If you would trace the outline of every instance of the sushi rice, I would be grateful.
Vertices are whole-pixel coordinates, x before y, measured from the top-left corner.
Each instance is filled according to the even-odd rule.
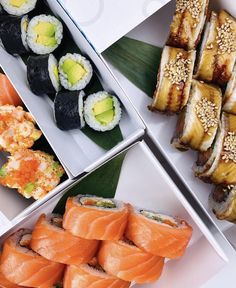
[[[92,67],[90,63],[86,58],[79,54],[73,53],[75,54],[68,53],[60,59],[59,64],[59,73],[61,84],[64,88],[69,90],[72,91],[84,89],[90,81],[92,77],[93,71]],[[71,73],[73,77],[74,78],[78,72],[72,70],[75,65],[79,65],[80,72],[82,71],[81,77],[76,78],[74,82],[72,83],[71,84],[69,77],[69,73]],[[64,70],[65,65],[69,60],[72,64],[74,61],[74,65],[73,67],[69,67],[67,71]]]
[[[28,13],[34,9],[36,5],[37,1],[38,0],[25,0],[21,1],[5,0],[0,0],[0,3],[3,7],[6,12],[12,15],[20,16]]]
[[[27,41],[29,46],[34,53],[41,55],[50,53],[54,51],[60,44],[62,40],[63,36],[63,26],[62,24],[56,17],[49,15],[42,14],[31,19],[29,23],[27,35]],[[49,32],[47,31],[43,31],[42,36],[41,34],[39,35],[35,30],[38,25],[47,25],[45,24],[54,26],[55,31],[50,31],[49,33],[51,34],[44,34]],[[43,44],[45,43],[39,43],[39,36],[41,36],[43,40],[44,39],[51,41],[56,41],[52,43],[45,42],[47,43]]]
[[[120,104],[116,96],[111,95],[105,91],[101,91],[94,94],[89,95],[86,100],[84,104],[84,115],[86,123],[94,130],[103,132],[111,130],[117,125],[118,125],[119,121],[120,121],[122,112]],[[106,124],[103,124],[97,120],[96,116],[94,114],[94,108],[95,104],[107,98],[112,98],[114,115],[112,121]]]

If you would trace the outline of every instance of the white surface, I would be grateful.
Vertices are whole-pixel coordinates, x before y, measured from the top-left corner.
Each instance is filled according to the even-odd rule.
[[[184,181],[187,186],[195,197],[200,203],[205,210],[209,213],[216,224],[225,234],[232,244],[236,246],[236,238],[235,236],[236,226],[226,221],[218,221],[208,207],[208,197],[213,185],[203,183],[202,181],[194,177],[192,168],[197,156],[195,152],[191,151],[185,152],[181,152],[171,146],[170,142],[175,130],[177,118],[176,116],[168,116],[157,113],[153,113],[148,110],[147,107],[151,103],[152,99],[136,87],[113,67],[112,70],[120,83],[131,99],[133,103],[146,123],[148,132],[151,137],[160,149],[170,163]],[[128,37],[140,40],[158,46],[162,47],[166,40],[175,6],[174,0],[172,1],[139,26],[137,27],[127,35]],[[227,0],[223,1],[214,1],[214,3],[218,8],[223,7],[228,8],[233,15],[236,15],[236,7],[231,0]]]
[[[193,226],[193,236],[188,249],[185,255],[181,259],[168,261],[165,266],[164,272],[159,282],[149,285],[136,285],[136,287],[159,288],[183,288],[188,287],[195,288],[199,287],[214,277],[214,275],[222,275],[222,273],[229,273],[231,267],[235,267],[236,263],[236,254],[224,238],[219,233],[218,237],[224,249],[219,248],[218,244],[214,239],[208,229],[186,201],[149,149],[144,143],[140,143],[133,146],[127,153],[122,169],[116,194],[116,198],[147,209],[152,209],[173,215],[177,215],[186,219]],[[51,211],[62,195],[62,192],[54,198],[50,200],[43,208],[39,208],[29,215],[26,220],[19,223],[14,229],[14,232],[21,227],[33,227],[33,225],[41,213],[47,213]],[[218,283],[223,285],[223,280]]]
[[[68,12],[78,24],[81,30],[82,30],[98,52],[102,52],[108,47],[143,21],[149,16],[159,9],[171,0],[118,0],[93,0],[93,2],[86,0],[58,0],[64,5]]]

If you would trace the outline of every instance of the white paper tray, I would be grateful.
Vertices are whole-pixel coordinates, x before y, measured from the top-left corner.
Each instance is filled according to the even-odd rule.
[[[218,221],[208,206],[208,198],[213,186],[205,183],[195,177],[192,170],[193,165],[197,159],[197,155],[194,151],[181,152],[171,146],[170,141],[174,134],[177,120],[177,116],[166,116],[159,113],[153,113],[148,110],[147,107],[151,103],[152,99],[136,87],[130,82],[119,72],[115,68],[111,66],[113,72],[121,85],[129,96],[146,124],[148,134],[177,173],[195,198],[200,204],[203,209],[207,212],[217,225],[224,233],[233,245],[236,247],[236,241],[234,225],[226,221]],[[163,46],[167,38],[169,28],[175,8],[175,1],[172,1],[147,20],[141,25],[137,27],[126,36],[128,37],[136,39],[161,47]],[[214,9],[218,9],[223,8],[228,10],[232,15],[236,16],[236,6],[234,1],[228,0],[212,0],[211,3]]]
[[[109,91],[117,95],[123,104],[124,108],[120,125],[124,140],[109,151],[105,151],[98,146],[78,129],[67,132],[61,130],[57,127],[53,118],[53,104],[48,96],[42,97],[37,96],[32,93],[28,85],[26,74],[26,67],[21,60],[10,55],[2,48],[0,48],[0,64],[22,98],[29,111],[32,113],[45,136],[64,166],[73,178],[85,172],[88,172],[107,160],[132,143],[144,134],[144,125],[135,110],[133,106],[113,76],[82,34],[64,11],[59,3],[54,0],[47,0],[53,12],[61,18],[64,22],[73,36],[74,40],[82,52],[91,59],[95,66],[99,77],[105,90]]]
[[[200,287],[222,274],[228,275],[232,272],[230,267],[236,264],[236,255],[234,251],[222,235],[218,233],[214,237],[174,184],[168,175],[154,156],[144,142],[135,145],[129,149],[123,164],[115,198],[129,202],[140,207],[157,210],[166,213],[182,217],[188,221],[193,227],[193,236],[186,254],[179,260],[168,261],[160,281],[151,285],[137,285],[137,287],[156,288],[179,288],[188,287],[195,288]],[[64,193],[60,193],[41,207],[37,209],[21,221],[15,221],[15,227],[0,239],[2,241],[11,233],[23,227],[32,228],[35,222],[41,213],[50,213]],[[223,283],[223,279],[218,283]]]

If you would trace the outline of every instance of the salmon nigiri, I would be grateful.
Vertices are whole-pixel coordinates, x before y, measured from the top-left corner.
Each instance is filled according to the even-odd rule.
[[[2,253],[0,270],[6,279],[13,283],[23,286],[27,287],[48,288],[59,282],[61,280],[64,270],[65,266],[61,264],[50,261],[46,259],[34,252],[29,248],[29,245],[31,237],[31,230],[22,229],[17,232],[11,235],[5,242],[3,246],[3,251]]]
[[[21,99],[13,86],[6,75],[0,73],[0,105],[5,105],[7,104],[16,106],[21,105],[22,105],[22,103]]]
[[[97,263],[96,257],[88,264],[84,264],[77,266],[68,266],[65,273],[63,287],[66,288],[76,287],[81,288],[126,288],[130,287],[130,282],[124,281],[113,276],[107,274]]]
[[[161,275],[164,265],[164,257],[155,256],[140,249],[134,245],[130,240],[124,239],[125,240],[113,241],[106,241],[102,242],[98,255],[98,261],[104,270],[111,275],[127,281],[139,283],[149,283],[158,280]]]
[[[42,256],[52,261],[70,265],[78,265],[82,263],[86,263],[92,259],[98,249],[99,241],[95,240],[89,240],[74,236],[70,232],[66,231],[62,228],[62,216],[53,214],[47,216],[43,213],[38,220],[32,233],[31,248],[36,252]]]
[[[117,240],[122,237],[127,223],[129,210],[128,205],[114,199],[108,199],[95,196],[83,195],[79,195],[73,198],[68,198],[66,205],[66,211],[63,218],[63,227],[67,230],[74,235],[87,239],[108,240]]]
[[[183,255],[192,235],[192,230],[191,226],[187,224],[184,220],[180,220],[169,216],[154,212],[145,210],[138,210],[132,209],[130,213],[129,219],[126,232],[126,236],[139,247],[152,254],[157,255],[168,258],[177,258]]]

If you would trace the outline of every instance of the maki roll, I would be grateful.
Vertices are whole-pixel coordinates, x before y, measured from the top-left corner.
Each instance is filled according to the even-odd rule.
[[[62,264],[53,262],[46,259],[41,256],[33,251],[30,247],[31,235],[31,231],[27,229],[20,229],[9,237],[3,244],[3,250],[1,260],[1,271],[5,278],[11,282],[15,284],[20,285],[26,287],[37,287],[42,288],[51,287],[60,281],[64,271],[65,266]]]
[[[207,151],[211,146],[215,138],[220,120],[221,107],[222,101],[222,96],[221,89],[215,86],[194,80],[193,79],[191,88],[189,101],[186,107],[180,113],[176,129],[176,133],[172,141],[173,145],[178,149],[183,150],[187,150],[189,147],[195,150],[202,151]]]
[[[27,36],[27,32],[29,20],[27,15],[26,15],[22,17],[7,17],[0,25],[0,38],[3,46],[8,53],[14,55],[22,55],[27,53],[29,49],[28,50],[27,39],[26,41]]]
[[[27,76],[30,87],[33,93],[37,95],[47,94],[52,93],[54,94],[60,90],[60,87],[58,71],[58,63],[56,59],[53,55],[54,54],[48,54],[50,55],[31,56],[28,58],[27,63]]]
[[[5,11],[9,14],[19,16],[26,14],[33,10],[35,8],[37,1],[38,0],[0,0],[0,3],[3,7]]]
[[[189,50],[195,49],[200,41],[202,32],[205,22],[208,10],[209,0],[176,0],[176,8],[173,20],[170,27],[170,33],[169,38],[167,41],[167,45],[182,48]]]
[[[87,195],[79,195],[73,198],[68,198],[66,205],[66,211],[63,218],[63,227],[71,233],[76,236],[81,237],[86,239],[109,240],[116,240],[121,238],[124,232],[127,223],[129,210],[128,205],[114,199],[100,197]]]
[[[236,67],[235,65],[234,71],[227,85],[223,100],[223,108],[222,108],[225,112],[236,115]]]
[[[57,94],[54,101],[54,113],[55,121],[57,125],[61,130],[80,129],[84,127],[85,123],[83,113],[84,109],[83,108],[83,99],[84,95],[85,95],[83,91],[74,91],[72,92],[61,92],[57,93]]]
[[[194,166],[195,175],[200,178],[205,182],[226,185],[236,185],[236,116],[223,112],[219,128],[213,147],[208,150],[208,151],[200,153],[195,168]]]
[[[111,130],[120,122],[122,112],[120,104],[118,98],[104,91],[93,94],[89,95],[86,100],[84,104],[84,115],[86,123],[93,129],[97,131],[105,132],[106,131]]]
[[[162,53],[161,62],[158,75],[157,76],[157,84],[156,89],[153,96],[153,103],[148,107],[152,111],[158,111],[166,113],[176,113],[180,112],[187,103],[189,95],[191,84],[196,53],[195,51],[186,51],[182,49],[165,46]]]
[[[40,199],[57,186],[60,182],[60,178],[64,173],[63,169],[58,162],[54,161],[53,156],[52,156],[40,151],[35,151],[27,149],[22,149],[9,156],[8,162],[4,164],[0,170],[0,184],[4,186],[18,190],[18,192],[26,198],[33,198],[36,200]]]
[[[59,64],[59,71],[60,79],[61,83],[64,88],[69,90],[72,91],[84,89],[90,81],[92,77],[93,71],[92,67],[90,63],[86,58],[79,54],[74,53],[74,54],[67,53],[67,54],[60,59]]]
[[[44,15],[35,16],[29,23],[27,35],[27,41],[29,46],[34,53],[42,55],[43,54],[47,54],[53,52],[60,44],[62,40],[63,36],[63,26],[61,22],[55,17],[50,15],[46,15],[42,14]]]
[[[209,205],[213,212],[219,220],[226,220],[231,222],[236,223],[236,186],[232,185],[233,186],[216,186],[212,193],[210,194],[209,199]]]
[[[207,24],[201,48],[199,55],[198,63],[196,71],[196,77],[201,80],[209,82],[213,82],[220,85],[225,85],[229,80],[232,74],[234,66],[236,59],[236,20],[230,14],[223,10],[217,15],[214,11],[211,15],[210,22]]]
[[[188,223],[183,220],[159,213],[151,211],[141,209],[136,209],[132,208],[130,212],[128,223],[126,231],[126,237],[134,243],[138,247],[151,254],[173,259],[181,257],[184,253],[192,235],[192,227]]]

